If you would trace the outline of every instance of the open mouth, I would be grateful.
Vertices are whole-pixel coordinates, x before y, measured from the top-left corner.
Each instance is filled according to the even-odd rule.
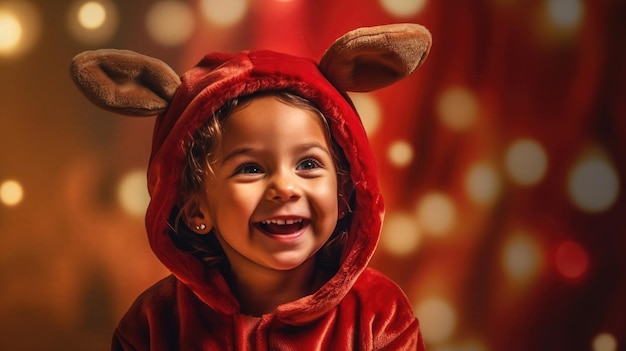
[[[279,235],[292,234],[297,232],[301,230],[305,227],[307,220],[301,218],[297,219],[271,219],[262,221],[257,224],[261,230],[270,234]]]

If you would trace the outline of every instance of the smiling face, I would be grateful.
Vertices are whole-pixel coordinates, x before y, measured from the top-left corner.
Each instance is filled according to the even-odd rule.
[[[205,200],[200,207],[205,223],[211,225],[232,266],[243,263],[274,270],[290,270],[312,260],[313,255],[326,243],[335,228],[338,217],[337,176],[331,150],[326,137],[326,131],[319,116],[312,111],[289,105],[271,96],[262,96],[254,99],[244,107],[233,112],[224,122],[221,146],[216,153],[216,161],[213,167],[214,174],[205,181]]]

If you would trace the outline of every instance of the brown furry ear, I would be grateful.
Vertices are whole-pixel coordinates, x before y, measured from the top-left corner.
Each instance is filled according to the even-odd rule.
[[[157,59],[126,50],[103,49],[94,51],[86,51],[74,57],[71,67],[71,74],[74,81],[83,94],[97,106],[117,113],[132,116],[152,116],[164,111],[168,106],[176,90],[181,84],[179,76],[165,63]]]
[[[431,46],[432,40],[430,33],[423,25],[404,23],[360,28],[349,32],[335,41],[324,54],[319,64],[320,71],[341,91],[366,92],[382,88],[408,76],[424,61],[428,54]]]

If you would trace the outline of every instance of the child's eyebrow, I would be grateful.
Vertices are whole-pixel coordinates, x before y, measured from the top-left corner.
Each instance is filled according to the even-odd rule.
[[[224,156],[221,162],[223,164],[227,162],[227,161],[240,155],[245,154],[252,152],[255,149],[251,147],[241,147],[235,149]]]
[[[309,142],[311,143],[306,143],[300,144],[297,146],[297,150],[303,152],[313,149],[319,149],[325,153],[330,156],[331,155],[329,150],[328,147],[318,142]]]
[[[328,148],[324,144],[317,142],[300,143],[294,148],[295,152],[301,153],[306,152],[312,149],[318,149],[326,154],[327,154],[330,158],[331,154]],[[256,149],[254,147],[244,146],[235,149],[231,151],[223,157],[221,163],[223,164],[227,162],[231,159],[243,154],[247,154],[255,152]]]

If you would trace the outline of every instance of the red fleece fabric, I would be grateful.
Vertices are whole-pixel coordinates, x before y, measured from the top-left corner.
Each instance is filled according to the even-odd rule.
[[[322,74],[313,60],[267,51],[230,54],[210,53],[181,77],[182,82],[167,111],[158,116],[155,126],[152,153],[148,170],[148,184],[151,200],[146,216],[146,226],[151,248],[172,274],[143,293],[124,316],[115,333],[113,350],[245,350],[250,346],[255,350],[424,350],[417,321],[407,298],[397,285],[381,274],[367,267],[377,245],[384,211],[383,201],[377,185],[375,160],[359,117],[344,91],[340,93]],[[246,328],[245,318],[224,277],[216,267],[208,269],[197,257],[176,247],[169,236],[167,222],[177,199],[176,194],[185,158],[185,147],[194,133],[212,114],[228,100],[256,92],[286,90],[303,97],[315,104],[328,118],[332,136],[343,150],[350,165],[350,175],[355,187],[355,202],[347,241],[337,273],[317,291],[298,300],[281,305],[272,313],[262,316],[253,329]]]

